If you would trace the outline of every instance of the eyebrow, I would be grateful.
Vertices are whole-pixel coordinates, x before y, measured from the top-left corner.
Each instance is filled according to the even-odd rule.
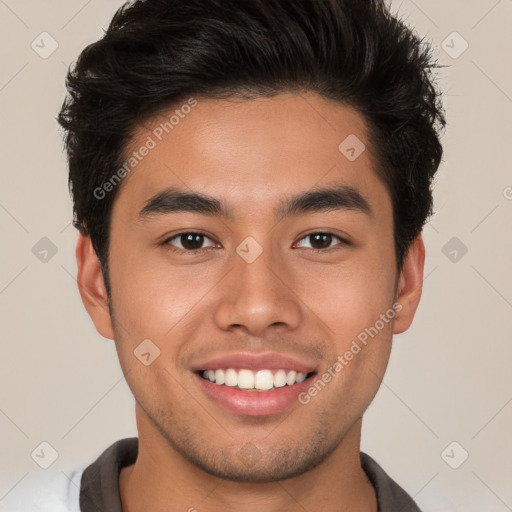
[[[368,201],[354,187],[346,185],[340,185],[335,187],[313,189],[302,194],[281,200],[274,211],[276,218],[282,220],[291,216],[309,213],[344,210],[350,210],[365,214],[371,217],[373,212]],[[222,201],[217,198],[172,187],[160,192],[148,199],[139,214],[139,219],[146,219],[152,217],[182,212],[191,212],[231,220],[235,218],[233,211]]]

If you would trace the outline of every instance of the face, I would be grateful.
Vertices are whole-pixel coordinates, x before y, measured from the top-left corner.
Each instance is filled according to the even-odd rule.
[[[165,119],[154,119],[139,129],[128,149],[130,154],[148,143],[148,135],[155,143],[123,182],[112,211],[109,263],[112,292],[112,322],[105,307],[88,308],[101,334],[114,339],[124,373],[136,400],[139,435],[160,436],[180,456],[211,474],[237,481],[272,481],[304,473],[337,451],[360,424],[360,418],[378,389],[388,361],[393,333],[407,329],[417,304],[422,262],[420,249],[406,260],[404,274],[396,275],[390,192],[376,175],[364,119],[353,109],[309,93],[298,95],[284,93],[272,98],[243,101],[202,99],[167,133],[158,128]],[[202,370],[208,369],[222,382],[232,367],[238,387],[204,380]],[[358,156],[340,144],[354,134],[367,148]],[[266,391],[237,389],[251,386],[247,368],[261,386],[279,385]],[[308,375],[301,383],[293,379],[293,370]],[[400,302],[398,320],[394,318],[393,303]],[[203,195],[184,199],[178,193]],[[282,385],[283,373],[291,384]]]

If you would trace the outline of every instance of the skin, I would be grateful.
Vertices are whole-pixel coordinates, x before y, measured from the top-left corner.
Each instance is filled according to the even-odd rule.
[[[376,175],[364,118],[352,108],[308,92],[300,94],[283,93],[273,98],[239,101],[203,99],[140,163],[124,181],[113,205],[109,262],[112,291],[112,318],[100,266],[88,237],[80,234],[77,246],[78,280],[81,297],[100,335],[114,340],[125,377],[136,399],[139,454],[136,463],[120,472],[120,490],[124,511],[256,511],[264,507],[268,512],[306,510],[377,512],[376,495],[359,462],[362,416],[378,389],[388,364],[393,335],[409,329],[421,296],[425,252],[421,235],[412,244],[400,273],[396,272],[391,198],[388,189]],[[242,350],[258,353],[273,351],[314,361],[321,376],[366,328],[370,326],[397,301],[402,309],[307,406],[296,402],[282,413],[254,418],[229,412],[210,399],[196,383],[189,367],[195,362]],[[277,221],[272,210],[282,198],[305,192],[318,185],[348,184],[358,189],[374,211],[372,217],[354,210],[308,213]],[[188,212],[163,215],[141,220],[137,216],[150,196],[172,185],[223,199],[236,216],[228,220]],[[188,230],[205,232],[204,253],[195,255],[174,253],[162,241]],[[368,148],[351,163],[337,148],[349,134],[355,134]],[[148,337],[159,347],[161,354],[150,366],[144,366],[132,353]],[[263,247],[263,253],[249,265],[234,250],[249,235]],[[349,246],[334,237],[322,254],[313,252],[314,240],[306,235],[326,231],[350,240]],[[161,119],[155,119],[138,130],[129,149],[139,148]],[[243,457],[249,441],[256,456],[250,463]],[[170,247],[181,248],[179,236]]]

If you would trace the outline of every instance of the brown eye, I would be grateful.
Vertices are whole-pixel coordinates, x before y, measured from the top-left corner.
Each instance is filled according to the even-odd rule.
[[[337,240],[342,243],[337,245],[348,245],[348,242],[344,240],[338,236],[331,233],[323,232],[318,232],[309,234],[303,237],[299,243],[300,244],[303,240],[310,239],[310,247],[313,251],[320,252],[326,252],[335,246],[332,245],[333,241]]]
[[[180,235],[180,241],[185,250],[195,250],[200,249],[203,243],[204,236],[199,234],[191,233],[189,234],[184,234]]]
[[[212,240],[205,235],[201,233],[189,232],[183,232],[165,240],[164,245],[169,245],[174,250],[178,252],[188,252],[201,251],[207,247],[203,247],[205,240]],[[215,245],[214,242],[210,247]]]
[[[311,235],[311,240],[313,248],[320,249],[325,249],[330,247],[333,237],[329,234],[319,233],[317,234]]]

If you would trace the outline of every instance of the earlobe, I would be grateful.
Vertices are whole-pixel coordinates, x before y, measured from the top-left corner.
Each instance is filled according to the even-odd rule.
[[[114,339],[114,335],[109,308],[109,300],[105,285],[100,262],[93,247],[90,237],[79,233],[76,249],[76,257],[78,270],[77,279],[80,294],[84,305],[94,323],[97,330],[104,337],[110,339]]]
[[[404,332],[410,327],[420,300],[422,291],[425,254],[425,249],[421,234],[411,243],[400,274],[397,290],[396,301],[401,306],[397,307],[397,313],[394,325],[394,334],[398,334]]]

